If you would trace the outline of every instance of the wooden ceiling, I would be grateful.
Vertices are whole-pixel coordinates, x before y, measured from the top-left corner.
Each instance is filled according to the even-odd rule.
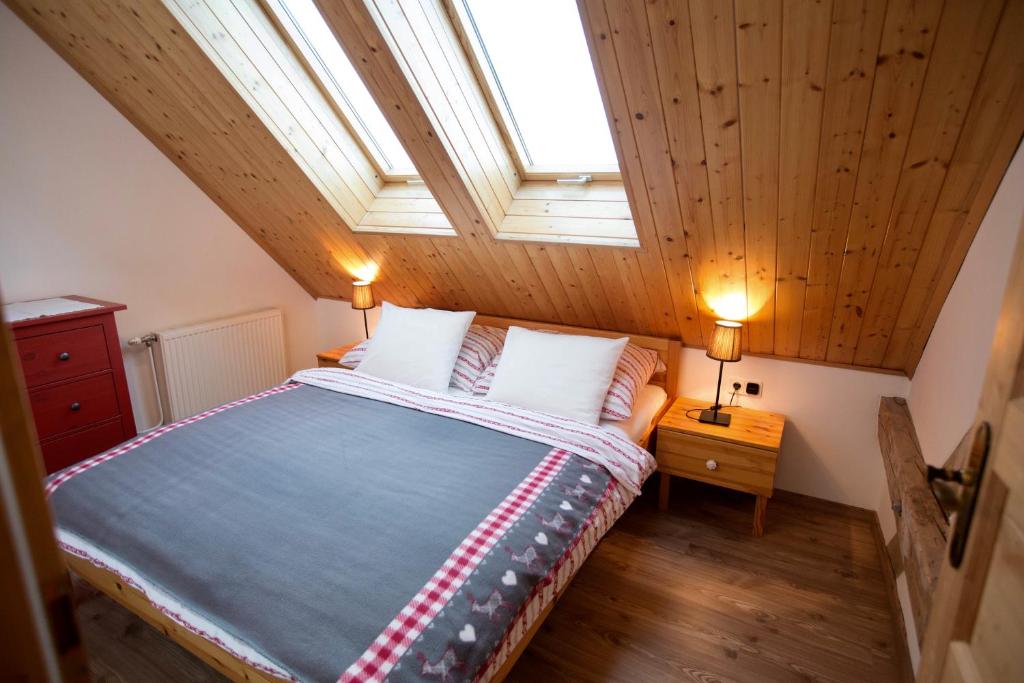
[[[458,109],[448,116],[430,99],[429,62],[396,45],[393,22],[426,15],[461,88],[468,66],[441,0],[319,0],[320,6],[406,147],[457,236],[362,233],[352,229],[160,0],[5,0],[21,17],[169,157],[312,295],[348,299],[351,280],[371,264],[379,266],[377,294],[399,304],[472,309],[485,313],[679,338],[699,347],[717,317],[747,314],[747,352],[912,374],[951,285],[1024,129],[1024,0],[578,0],[617,149],[640,248],[497,240],[504,216],[485,201],[482,182],[462,156],[473,140],[453,138]],[[542,187],[519,189],[556,206],[609,193],[609,204],[621,201],[621,191],[595,184],[566,199]],[[495,140],[482,123],[483,139]]]

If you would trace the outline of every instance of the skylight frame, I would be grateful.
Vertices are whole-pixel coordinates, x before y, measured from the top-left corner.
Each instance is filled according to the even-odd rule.
[[[523,137],[518,128],[516,121],[471,13],[465,0],[442,0],[451,21],[462,42],[473,72],[502,134],[505,144],[509,148],[521,179],[527,181],[571,180],[588,175],[591,180],[622,181],[622,175],[618,164],[611,166],[594,165],[586,167],[543,165],[532,164]],[[609,119],[609,131],[614,142],[614,130]],[[601,77],[595,67],[595,78]]]
[[[257,0],[273,23],[276,24],[283,39],[294,54],[305,67],[310,76],[354,138],[363,152],[383,181],[387,183],[419,183],[424,182],[418,172],[406,173],[391,173],[385,165],[389,159],[384,150],[332,74],[327,64],[283,0]],[[399,144],[404,144],[395,134]],[[339,45],[343,53],[344,48]]]

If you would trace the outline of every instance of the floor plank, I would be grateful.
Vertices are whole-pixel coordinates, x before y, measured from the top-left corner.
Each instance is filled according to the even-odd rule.
[[[752,497],[686,481],[675,481],[670,511],[657,513],[653,489],[639,499],[596,549],[510,676],[509,683],[534,683],[551,680],[591,682],[681,681],[708,682],[785,681],[903,681],[910,674],[899,647],[870,513],[792,494],[780,493],[769,503],[766,534],[758,540],[750,536]],[[79,615],[95,681],[126,683],[134,681],[223,681],[218,674],[109,599],[78,582]]]

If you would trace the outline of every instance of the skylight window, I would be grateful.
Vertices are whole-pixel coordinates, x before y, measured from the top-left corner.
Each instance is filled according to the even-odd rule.
[[[393,180],[402,177],[418,177],[415,167],[392,129],[312,0],[268,0],[268,4],[309,66],[340,110],[350,127],[359,139],[386,179]]]
[[[471,49],[477,59],[480,75],[489,89],[493,104],[515,149],[525,176],[591,174],[617,177],[618,163],[580,17],[574,0],[517,0],[513,2],[497,2],[493,0],[451,0]]]

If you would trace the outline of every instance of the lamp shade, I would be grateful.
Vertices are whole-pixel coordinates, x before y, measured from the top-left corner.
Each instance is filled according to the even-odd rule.
[[[358,281],[353,283],[351,300],[352,308],[358,310],[364,310],[373,308],[375,304],[370,281]]]
[[[741,323],[732,321],[719,320],[715,322],[715,327],[710,341],[707,348],[707,356],[713,359],[728,362],[733,362],[741,360]]]

